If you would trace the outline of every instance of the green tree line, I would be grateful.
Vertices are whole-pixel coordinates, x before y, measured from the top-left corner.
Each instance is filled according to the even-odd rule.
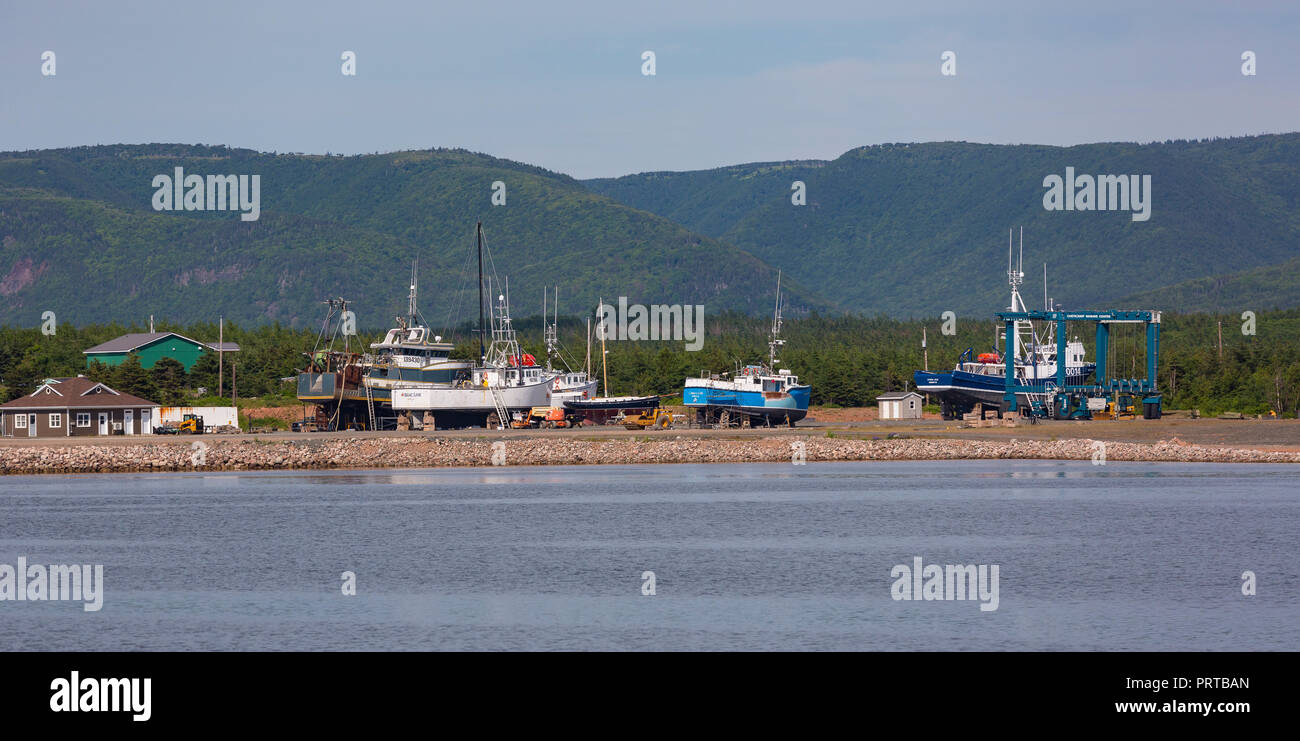
[[[1240,316],[1201,314],[1163,316],[1157,378],[1168,408],[1198,408],[1207,414],[1229,411],[1295,416],[1300,398],[1300,309],[1259,313],[1252,329]],[[813,315],[785,321],[782,336],[787,342],[778,354],[780,365],[812,385],[814,405],[867,406],[881,393],[912,388],[913,372],[926,365],[933,370],[949,369],[967,347],[981,353],[993,348],[997,329],[992,320],[959,320],[954,335],[944,335],[941,320],[907,321],[878,317]],[[120,389],[167,405],[216,394],[217,357],[206,353],[187,374],[179,363],[161,362],[145,370],[134,357],[118,366],[87,365],[82,350],[140,328],[111,324],[61,328],[50,337],[33,328],[0,327],[0,387],[6,400],[30,393],[43,378],[84,374]],[[607,362],[602,369],[599,340],[591,340],[592,373],[598,378],[608,375],[608,394],[677,394],[685,378],[704,372],[730,372],[740,365],[766,361],[770,320],[726,312],[706,319],[703,349],[687,352],[684,342],[607,341]],[[316,332],[273,324],[247,328],[227,322],[223,339],[240,344],[241,351],[225,356],[224,391],[229,399],[233,375],[239,396],[292,401],[296,388],[292,380],[316,342]],[[1119,325],[1111,332],[1111,376],[1144,375],[1145,341],[1140,326]],[[560,338],[570,365],[577,369],[587,364],[588,344],[585,318],[567,317],[560,321]],[[546,362],[540,318],[516,321],[524,351]],[[442,332],[457,344],[453,357],[477,358],[479,341],[469,325]],[[215,322],[157,327],[210,343],[218,337]],[[1094,324],[1070,324],[1068,334],[1081,340],[1094,359]],[[362,347],[379,338],[379,330],[361,335]],[[928,347],[921,347],[923,329]]]

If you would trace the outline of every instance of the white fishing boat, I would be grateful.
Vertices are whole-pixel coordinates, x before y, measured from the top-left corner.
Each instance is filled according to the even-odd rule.
[[[525,412],[534,407],[551,405],[552,386],[559,373],[537,365],[533,356],[522,354],[509,313],[508,289],[497,297],[496,306],[489,312],[490,327],[485,327],[484,317],[482,260],[484,245],[481,222],[477,228],[479,263],[479,320],[480,358],[478,364],[460,371],[457,378],[448,385],[396,382],[391,389],[392,407],[396,412],[408,414],[412,428],[508,427],[514,412]],[[492,338],[490,346],[485,347],[483,339],[489,330]]]

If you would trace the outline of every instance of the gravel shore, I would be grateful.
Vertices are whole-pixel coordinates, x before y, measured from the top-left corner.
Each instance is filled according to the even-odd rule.
[[[508,465],[596,465],[603,464],[792,462],[800,452],[806,461],[1014,459],[1076,460],[1143,461],[1263,463],[1300,463],[1300,452],[1186,444],[1176,438],[1155,443],[1102,442],[1084,438],[1061,440],[986,440],[917,438],[868,440],[808,436],[748,439],[715,439],[659,435],[598,440],[545,438],[540,436],[501,439],[401,437],[287,441],[231,440],[208,439],[187,445],[151,443],[107,446],[34,446],[0,449],[0,474],[363,468],[407,468]]]

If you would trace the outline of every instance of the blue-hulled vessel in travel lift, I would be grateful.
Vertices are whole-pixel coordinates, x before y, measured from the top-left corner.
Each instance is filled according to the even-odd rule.
[[[1021,384],[1055,384],[1058,361],[1066,363],[1066,385],[1081,385],[1096,369],[1096,363],[1086,361],[1084,344],[1075,337],[1065,344],[1065,359],[1058,359],[1054,323],[1049,323],[1039,334],[1030,321],[1016,321],[1010,339],[1001,351],[995,346],[992,352],[975,354],[971,347],[964,351],[952,371],[943,372],[915,371],[914,376],[917,391],[939,397],[943,419],[959,419],[977,409],[982,413],[994,410],[1000,418],[1009,406],[1005,400],[1007,356],[1015,363],[1015,374]],[[1023,277],[1023,241],[1019,268],[1013,261],[1009,242],[1009,263],[1007,275],[1011,289],[1010,312],[1027,312],[1019,290]],[[1022,394],[1017,400],[1027,406],[1031,400]],[[1045,297],[1045,310],[1049,308]]]

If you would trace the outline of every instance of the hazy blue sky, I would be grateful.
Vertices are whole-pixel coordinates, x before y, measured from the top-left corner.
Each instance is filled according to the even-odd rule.
[[[262,150],[351,153],[456,145],[585,177],[796,158],[831,158],[854,146],[885,142],[951,140],[1064,144],[1114,140],[1143,141],[1300,130],[1300,3],[1204,2],[846,2],[776,1],[514,2],[76,2],[0,1],[0,150],[110,143],[171,142],[225,144]],[[1245,49],[1257,53],[1258,75],[1242,76],[1240,56]],[[957,76],[940,76],[942,51],[957,52]],[[357,52],[357,76],[340,73],[342,51]],[[41,53],[57,53],[57,76],[41,76]],[[657,53],[657,76],[641,75],[641,53]]]

